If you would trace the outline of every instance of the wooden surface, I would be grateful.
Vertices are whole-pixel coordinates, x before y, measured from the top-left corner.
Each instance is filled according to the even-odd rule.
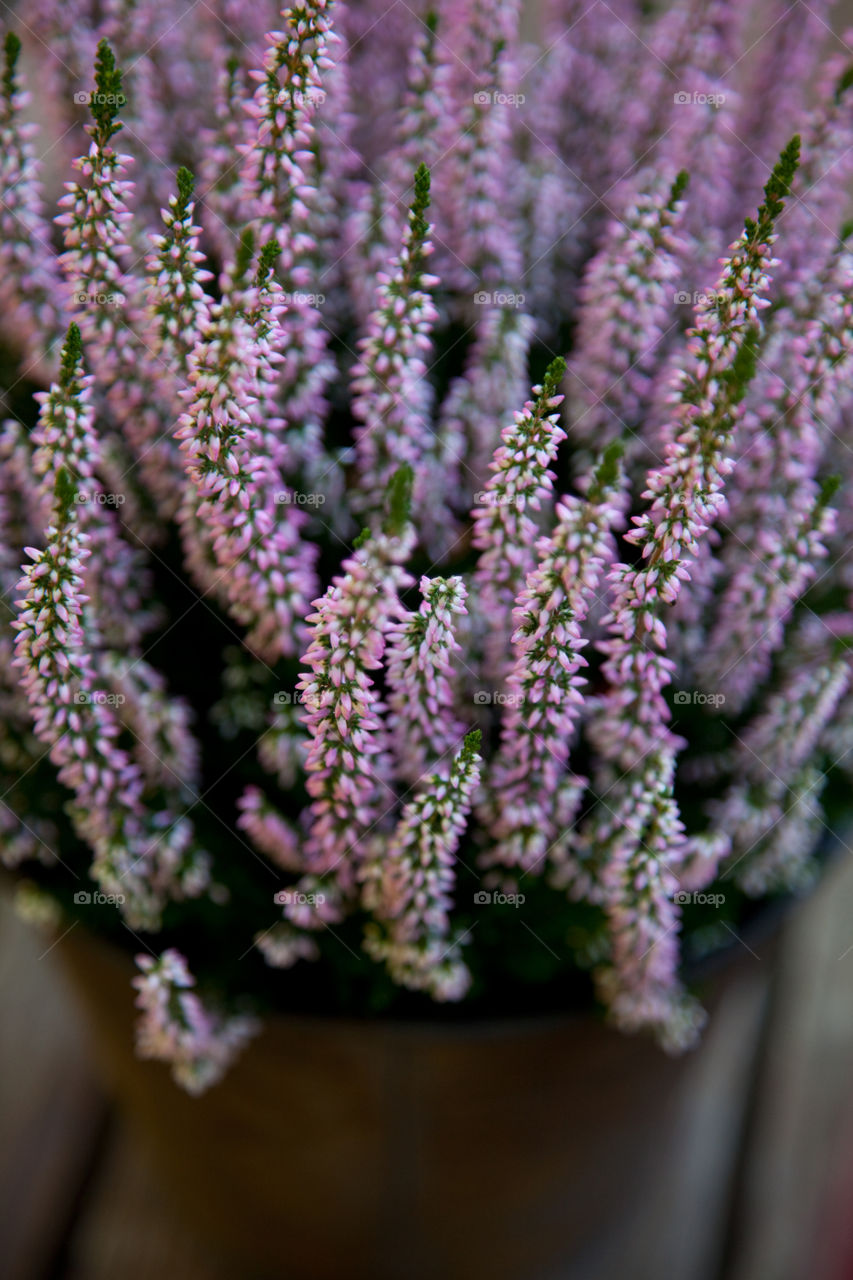
[[[712,1020],[704,1051],[696,1056],[660,1144],[660,1175],[640,1211],[625,1220],[621,1236],[603,1242],[567,1274],[546,1280],[600,1280],[613,1274],[686,1280],[853,1280],[853,923],[853,856],[846,856],[785,929],[779,964],[754,954],[745,978],[727,992]],[[203,1244],[184,1233],[146,1163],[104,1098],[87,1061],[80,1023],[59,969],[40,933],[18,922],[6,903],[0,903],[0,1272],[7,1280],[145,1280],[162,1273],[180,1280],[225,1280],[226,1273]]]

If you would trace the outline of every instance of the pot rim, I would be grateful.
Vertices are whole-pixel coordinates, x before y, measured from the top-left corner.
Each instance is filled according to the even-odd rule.
[[[529,1013],[466,1015],[463,1002],[453,1007],[459,1011],[455,1016],[436,1015],[421,1018],[368,1013],[363,1015],[318,1011],[268,1009],[257,1012],[262,1032],[264,1023],[270,1020],[283,1021],[292,1026],[310,1028],[312,1032],[341,1030],[380,1032],[389,1036],[430,1037],[437,1033],[450,1038],[460,1037],[486,1039],[524,1032],[535,1034],[592,1020],[605,1028],[604,1011],[594,1004],[586,1008],[544,1009]],[[820,864],[820,873],[805,891],[786,893],[762,902],[741,933],[685,967],[684,978],[688,987],[704,986],[732,970],[742,950],[760,959],[754,950],[778,933],[798,903],[808,898],[847,846],[837,828],[827,830],[816,851]],[[88,942],[109,952],[133,973],[133,965],[129,954],[112,940],[86,928],[84,935]],[[65,934],[56,939],[61,945]]]

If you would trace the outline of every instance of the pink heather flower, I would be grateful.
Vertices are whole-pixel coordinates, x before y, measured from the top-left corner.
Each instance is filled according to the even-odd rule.
[[[350,52],[346,41],[338,32],[328,48],[332,63],[325,72],[311,139],[313,181],[305,193],[308,210],[307,224],[312,230],[314,249],[306,260],[306,273],[314,283],[313,292],[323,297],[322,307],[326,328],[338,328],[349,321],[349,300],[346,293],[345,255],[349,248],[347,220],[360,191],[361,157],[353,145],[353,134],[357,122],[350,79]]]
[[[581,177],[576,148],[581,138],[581,130],[566,127],[566,96],[563,89],[574,85],[580,53],[575,25],[572,38],[566,38],[564,17],[561,13],[545,33],[544,48],[524,50],[526,63],[522,82],[525,100],[517,109],[525,158],[514,174],[523,266],[519,282],[529,314],[536,317],[538,334],[555,343],[566,312],[575,306],[579,275],[591,249],[588,242],[589,220],[597,204],[595,192]],[[596,91],[605,83],[612,90],[613,63],[598,68],[594,80]],[[616,132],[611,132],[609,153],[617,147]],[[613,176],[620,178],[626,173],[624,168]],[[643,147],[633,154],[642,155]]]
[[[22,670],[21,684],[30,702],[36,735],[50,747],[50,758],[59,770],[59,778],[75,794],[74,821],[79,834],[90,842],[96,855],[91,872],[105,893],[122,895],[128,920],[136,927],[155,926],[162,903],[153,885],[152,849],[144,837],[139,817],[143,778],[124,752],[114,744],[120,730],[111,708],[96,696],[98,692],[87,660],[81,626],[83,603],[81,570],[86,554],[79,535],[68,519],[45,530],[45,550],[29,549],[33,564],[26,568],[19,589],[27,594],[18,602],[16,665]]]
[[[711,300],[700,303],[688,347],[690,366],[678,372],[675,414],[663,465],[650,471],[644,496],[651,501],[645,515],[632,517],[636,527],[625,539],[641,547],[643,564],[636,568],[626,564],[616,564],[610,574],[615,600],[608,621],[613,638],[599,646],[606,655],[605,673],[611,684],[596,731],[597,745],[608,756],[630,769],[658,736],[674,745],[664,727],[669,715],[660,692],[671,679],[672,663],[653,651],[665,649],[664,606],[675,604],[703,536],[724,504],[722,487],[733,465],[727,454],[743,388],[751,373],[753,335],[766,300],[774,218],[779,212],[798,155],[796,138],[771,176],[757,223],[750,220],[725,263]]]
[[[602,886],[613,942],[612,964],[601,980],[615,1019],[624,1026],[650,1024],[667,1041],[684,1032],[685,1002],[677,981],[677,909],[670,900],[685,851],[684,833],[672,792],[676,754],[682,743],[668,728],[669,712],[662,692],[672,679],[674,664],[660,652],[666,646],[665,608],[676,601],[702,537],[723,503],[722,485],[732,465],[727,455],[737,406],[750,371],[751,344],[767,285],[774,225],[797,164],[799,139],[793,140],[772,174],[756,221],[749,220],[724,266],[711,303],[699,306],[689,346],[690,364],[681,373],[675,421],[663,465],[649,473],[646,495],[652,502],[625,539],[642,547],[641,565],[617,564],[609,574],[614,603],[607,620],[612,637],[599,645],[606,657],[602,671],[609,685],[589,729],[593,742],[604,761],[611,761],[621,776],[607,789],[606,814],[592,820],[602,853]]]
[[[140,308],[138,280],[125,265],[132,254],[126,230],[133,217],[126,203],[134,185],[123,177],[132,158],[115,152],[110,141],[123,127],[115,119],[124,99],[121,76],[108,43],[102,40],[98,47],[92,112],[95,122],[86,128],[91,140],[87,153],[73,162],[84,181],[66,184],[67,193],[58,204],[65,211],[54,220],[64,229],[65,251],[59,259],[78,310],[76,318],[107,395],[110,413],[133,450],[142,475],[164,518],[173,517],[179,498],[180,463],[168,429],[170,409],[159,396],[159,366],[129,322]]]
[[[651,394],[652,372],[656,366],[659,348],[673,324],[673,301],[679,273],[678,256],[683,246],[674,233],[685,206],[682,195],[688,180],[684,171],[671,183],[653,181],[646,170],[631,183],[631,197],[623,214],[609,221],[602,246],[588,264],[581,289],[575,348],[568,366],[577,406],[572,416],[571,436],[598,450],[611,440],[622,438],[633,453],[631,437],[641,429]]]
[[[388,5],[387,0],[359,0],[358,4],[341,4],[338,9],[338,25],[345,30],[349,52],[352,100],[358,109],[358,123],[353,135],[353,144],[369,169],[376,173],[394,142],[394,129],[405,88],[408,59],[413,41],[424,20],[412,6],[401,4]]]
[[[366,868],[365,901],[378,923],[368,927],[364,947],[374,959],[385,964],[396,982],[412,989],[427,991],[435,1000],[459,1000],[465,995],[471,980],[461,955],[462,938],[454,932],[450,919],[456,853],[470,810],[480,771],[479,731],[469,733],[447,772],[430,775],[404,809],[396,829],[380,858]]]
[[[287,8],[282,11],[284,30],[268,32],[265,38],[267,46],[263,70],[251,72],[251,78],[258,86],[247,112],[256,124],[255,137],[244,149],[243,176],[246,192],[255,202],[254,216],[271,227],[283,216],[296,212],[299,218],[306,212],[295,208],[301,197],[300,188],[304,177],[301,167],[312,127],[312,117],[324,99],[322,73],[334,65],[329,50],[330,44],[339,38],[332,32],[330,0],[309,0],[304,6]],[[277,228],[283,251],[292,232],[286,222]],[[287,271],[291,265],[286,261],[281,265]]]
[[[527,402],[523,411],[515,411],[514,422],[501,432],[502,443],[490,465],[492,474],[484,491],[476,496],[478,504],[471,513],[474,521],[473,544],[481,552],[474,576],[479,611],[492,636],[489,672],[498,675],[511,628],[513,608],[528,573],[534,568],[536,526],[527,509],[536,512],[551,493],[554,476],[549,468],[566,433],[559,427],[556,409],[564,398],[555,392],[565,371],[565,362],[558,357],[549,367],[542,385],[532,388],[535,399]]]
[[[32,140],[36,127],[22,119],[22,111],[29,98],[19,87],[16,69],[21,45],[17,36],[12,31],[6,34],[4,71],[0,88],[0,304],[4,339],[14,348],[23,349],[27,371],[31,374],[56,368],[55,348],[62,338],[62,312],[66,293],[51,245],[50,226],[44,218],[38,172]]]
[[[416,32],[408,60],[406,85],[399,116],[394,146],[387,155],[382,191],[386,198],[389,218],[395,229],[388,245],[396,245],[405,228],[405,214],[414,196],[413,176],[421,163],[429,169],[441,156],[441,132],[449,88],[449,68],[442,58],[442,44],[439,32],[440,21],[437,13],[429,12]]]
[[[840,427],[842,396],[853,352],[853,258],[845,246],[838,251],[814,320],[802,315],[806,341],[797,344],[798,360],[785,360],[781,377],[774,373],[763,380],[761,400],[743,423],[755,433],[738,465],[745,472],[733,513],[737,539],[727,559],[736,565],[721,597],[700,670],[704,685],[723,693],[731,710],[740,711],[769,671],[773,653],[781,646],[792,610],[816,576],[836,520],[829,502],[836,484],[822,487],[815,474],[827,444]]]
[[[88,641],[96,651],[105,643],[117,649],[134,648],[157,617],[142,601],[149,579],[141,557],[122,537],[116,505],[110,506],[108,499],[121,499],[124,495],[105,494],[94,473],[100,452],[93,427],[92,389],[93,377],[83,373],[80,329],[72,323],[64,352],[67,362],[60,382],[47,391],[34,394],[40,406],[39,422],[29,438],[36,447],[29,466],[39,482],[37,494],[41,511],[49,522],[59,470],[64,470],[73,483],[77,527],[85,534],[90,558],[86,576],[87,602],[85,612]],[[123,608],[115,609],[120,599]]]
[[[313,637],[302,662],[310,669],[299,680],[304,720],[312,740],[307,762],[307,789],[312,798],[309,832],[304,851],[306,870],[340,884],[344,895],[352,893],[362,838],[383,817],[394,797],[386,781],[387,735],[378,717],[382,704],[370,673],[380,668],[389,625],[404,612],[397,592],[412,581],[401,567],[409,553],[414,538],[408,525],[362,539],[309,617]]]
[[[195,896],[207,887],[207,858],[193,844],[191,823],[167,809],[149,813],[144,807],[146,774],[116,741],[123,726],[115,711],[113,657],[101,652],[101,629],[109,632],[95,606],[114,611],[116,599],[108,591],[122,589],[122,571],[129,571],[115,527],[109,524],[91,477],[98,463],[78,328],[72,324],[63,351],[59,381],[44,398],[35,435],[38,449],[33,467],[42,478],[42,498],[51,497],[51,523],[45,532],[45,550],[27,549],[32,560],[18,586],[28,594],[19,603],[15,665],[23,671],[21,683],[32,709],[37,737],[46,742],[61,779],[74,793],[73,817],[79,833],[96,850],[92,873],[105,892],[118,894],[129,922],[155,923],[166,896]],[[104,600],[82,594],[90,579],[109,594]],[[133,613],[128,613],[122,644],[133,644]],[[100,555],[96,572],[82,570],[94,547]],[[137,682],[147,682],[150,669],[137,658]],[[179,788],[166,786],[167,797]],[[69,467],[79,474],[75,482]]]
[[[164,365],[163,376],[171,376],[175,383],[175,395],[182,386],[176,371],[185,367],[191,353],[200,340],[209,320],[210,301],[203,286],[212,278],[212,272],[202,267],[204,255],[197,246],[201,230],[193,221],[196,206],[193,200],[194,180],[188,169],[180,168],[177,175],[178,194],[169,196],[168,207],[161,210],[165,233],[150,236],[154,251],[147,258],[148,293],[151,299],[149,331],[152,349]]]
[[[33,452],[31,436],[26,427],[13,418],[2,423],[0,431],[0,491],[3,495],[3,529],[5,534],[4,545],[0,557],[13,565],[13,583],[18,580],[20,568],[20,549],[26,541],[31,541],[49,520],[51,510],[37,490],[33,492],[32,458]]]
[[[515,164],[512,147],[513,111],[500,96],[519,92],[510,54],[517,43],[519,4],[514,0],[454,0],[439,7],[441,47],[446,53],[452,85],[440,140],[441,163],[436,166],[435,207],[441,235],[437,242],[437,272],[443,281],[466,293],[480,290],[518,292],[521,278],[521,234],[513,203],[513,193],[507,194]]]
[[[408,55],[406,85],[396,127],[395,144],[382,159],[381,172],[374,180],[354,184],[351,211],[346,220],[346,241],[343,264],[357,327],[362,330],[368,325],[374,310],[378,275],[386,270],[388,259],[396,250],[407,228],[407,215],[414,196],[414,174],[421,163],[429,169],[441,158],[441,126],[446,108],[448,88],[448,67],[440,58],[437,14],[430,12],[418,26]]]
[[[456,747],[465,730],[455,713],[452,686],[452,655],[462,650],[453,633],[453,615],[465,614],[466,589],[460,577],[430,579],[424,575],[419,584],[423,600],[418,612],[409,612],[388,628],[385,666],[390,712],[388,722],[396,763],[395,773],[401,780],[415,784]]]
[[[247,833],[257,848],[281,868],[287,871],[299,871],[302,867],[299,836],[293,827],[273,806],[258,787],[249,786],[238,803],[241,811],[237,825]]]
[[[27,595],[16,603],[18,610],[15,666],[22,670],[21,683],[29,701],[37,737],[47,744],[61,781],[74,793],[73,818],[79,835],[90,842],[95,854],[91,873],[106,893],[117,895],[127,920],[136,927],[155,927],[166,895],[200,894],[207,886],[206,860],[193,846],[191,823],[166,811],[149,813],[143,806],[145,786],[142,771],[117,742],[122,727],[93,667],[86,618],[87,596],[83,594],[88,535],[77,526],[78,492],[65,466],[54,469],[46,459],[43,472],[55,475],[52,522],[45,531],[45,549],[27,548],[32,564],[26,567],[18,588]],[[44,403],[41,427],[42,451],[55,450],[69,424],[76,424],[76,439],[67,449],[85,477],[96,464],[89,412],[82,398],[80,332],[72,325],[63,352],[60,380]]]
[[[198,1095],[219,1081],[259,1027],[254,1019],[243,1016],[223,1016],[205,1005],[193,989],[196,983],[183,956],[176,949],[169,948],[158,957],[138,955],[135,960],[142,974],[132,980],[137,993],[136,1004],[140,1012],[136,1030],[136,1046],[140,1057],[169,1063],[174,1080],[192,1094]]]
[[[811,96],[814,51],[820,48],[829,28],[830,0],[817,0],[807,6],[789,5],[783,0],[774,0],[768,11],[767,30],[755,48],[755,62],[750,71],[748,88],[736,106],[737,115],[733,128],[734,137],[740,144],[733,174],[734,194],[732,208],[736,214],[749,205],[752,193],[758,186],[788,137],[799,127],[807,112],[807,97]],[[812,182],[806,178],[811,165],[811,140],[808,127],[805,133],[800,184],[802,191],[810,193],[807,204],[812,205]],[[820,178],[833,166],[822,164],[813,176]],[[790,211],[786,218],[788,237],[791,217]],[[789,254],[793,244],[788,240]]]
[[[537,895],[565,892],[599,925],[585,943],[566,933],[567,956],[595,970],[596,988],[618,1026],[653,1029],[669,1049],[690,1044],[702,1019],[679,979],[680,895],[728,878],[749,894],[801,887],[813,874],[825,778],[851,771],[853,505],[833,499],[833,472],[848,477],[853,270],[844,202],[853,162],[852,76],[845,55],[820,62],[814,46],[828,7],[770,0],[764,37],[746,58],[746,10],[725,0],[650,11],[631,0],[582,7],[544,0],[524,46],[517,0],[437,0],[437,15],[381,0],[307,0],[284,9],[229,0],[177,15],[170,0],[23,0],[21,24],[57,56],[40,64],[38,116],[55,123],[54,167],[75,166],[59,215],[65,252],[54,253],[10,35],[0,87],[0,325],[10,353],[8,422],[0,429],[0,594],[20,601],[0,607],[0,834],[4,864],[55,876],[70,828],[90,846],[91,874],[135,928],[190,927],[178,900],[205,892],[217,906],[268,881],[268,909],[248,929],[254,948],[273,969],[316,959],[323,984],[341,961],[338,921],[364,916],[366,950],[396,982],[440,999],[460,999],[468,986],[453,863],[476,858],[495,884],[545,870]],[[196,1090],[221,1075],[249,1026],[202,1005],[181,954],[142,961],[140,1047]],[[215,884],[191,822],[225,750],[239,771],[236,836],[250,858]],[[791,145],[687,332],[683,301],[734,235],[742,196],[809,97],[796,200],[779,216],[796,161]],[[485,776],[459,710],[493,692],[495,751]],[[570,342],[572,411],[560,418],[559,360],[526,405],[532,373]],[[198,606],[184,623],[171,555],[177,532]],[[682,793],[709,816],[707,830],[687,832],[678,809]],[[203,687],[227,637],[241,642],[225,652],[222,696]],[[192,734],[192,710],[222,742],[201,754]],[[581,476],[570,496],[551,502],[558,474]],[[335,536],[352,550],[328,584]],[[475,937],[487,963],[498,943],[486,927]],[[151,667],[146,650],[155,638],[169,676]],[[76,318],[58,365],[67,302]],[[625,450],[624,481],[608,448],[618,439]],[[286,660],[305,654],[298,689]],[[76,105],[92,107],[84,144]],[[36,378],[38,419],[24,407]],[[626,550],[613,545],[630,511]]]
[[[667,140],[672,163],[692,174],[690,195],[683,223],[683,233],[690,247],[683,259],[683,267],[694,272],[694,278],[685,282],[691,289],[702,285],[731,235],[735,234],[742,216],[742,205],[734,206],[731,176],[737,172],[738,141],[734,131],[740,99],[729,73],[744,44],[740,31],[746,17],[742,8],[722,0],[711,0],[701,17],[698,30],[692,31],[686,59],[677,71],[671,90]]]
[[[433,505],[440,493],[440,477],[436,477],[430,416],[431,402],[425,356],[431,349],[430,334],[437,315],[427,289],[438,281],[423,269],[431,249],[430,228],[424,216],[429,202],[430,175],[422,165],[415,176],[415,193],[400,254],[389,272],[378,277],[376,300],[366,336],[359,341],[360,357],[353,368],[353,413],[360,425],[354,432],[359,491],[353,501],[374,520],[381,515],[383,500],[392,474],[401,463],[409,463],[415,472],[415,520],[433,527],[440,520]]]
[[[818,652],[810,652],[803,643],[803,627],[793,636],[782,683],[771,694],[767,704],[740,735],[731,765],[734,780],[721,799],[709,802],[708,811],[716,825],[731,835],[732,849],[731,872],[745,892],[757,896],[780,889],[798,889],[808,882],[815,871],[811,856],[824,824],[819,800],[825,777],[814,761],[816,749],[851,683],[850,657],[830,654],[834,640],[824,632]]]
[[[269,256],[263,250],[255,285],[238,289],[235,282],[224,299],[212,308],[207,330],[190,357],[188,407],[176,430],[191,487],[181,514],[185,544],[192,569],[201,586],[224,596],[237,622],[249,628],[246,644],[266,660],[296,652],[302,619],[314,588],[312,564],[315,550],[300,540],[301,512],[278,501],[280,481],[268,443],[267,424],[254,409],[264,392],[265,367],[283,339],[278,324],[278,300],[267,279]],[[234,275],[245,273],[248,263],[235,264]]]
[[[245,223],[244,193],[239,165],[234,162],[241,146],[248,145],[251,128],[244,105],[249,96],[247,71],[241,66],[240,49],[228,54],[217,78],[213,112],[213,123],[203,130],[202,154],[199,171],[200,215],[206,236],[222,264],[233,256],[235,244],[235,230]]]
[[[562,791],[562,822],[568,823],[566,787],[571,780],[578,802],[587,780],[567,777],[566,762],[583,702],[581,669],[587,665],[581,651],[588,642],[580,630],[597,592],[604,565],[613,558],[612,529],[623,520],[624,499],[617,446],[610,446],[593,475],[584,498],[565,497],[558,503],[556,529],[537,543],[538,565],[529,576],[515,606],[514,664],[507,682],[508,697],[501,727],[501,746],[488,774],[488,801],[483,807],[483,820],[495,842],[483,861],[539,872],[558,831],[556,797]]]
[[[661,749],[649,751],[645,763],[621,779],[597,814],[594,835],[600,861],[600,892],[608,917],[611,950],[610,961],[596,972],[597,987],[613,1022],[625,1031],[653,1028],[665,1049],[676,1051],[692,1046],[705,1019],[696,1002],[685,995],[677,977],[680,909],[673,900],[681,885],[675,868],[687,859],[689,848],[673,797],[674,752]]]
[[[817,88],[818,101],[807,119],[803,133],[803,165],[798,177],[798,189],[802,195],[786,211],[784,221],[786,253],[777,273],[777,287],[782,298],[789,306],[800,307],[820,293],[823,272],[836,256],[837,232],[847,212],[845,193],[853,168],[853,106],[848,56],[847,52],[829,59]],[[813,17],[819,15],[820,7],[809,6]]]
[[[324,99],[322,73],[334,66],[329,50],[336,38],[329,17],[332,7],[330,0],[307,0],[306,4],[282,10],[283,30],[268,32],[264,67],[249,74],[258,86],[246,109],[256,128],[249,142],[242,147],[241,186],[245,212],[261,244],[273,236],[281,249],[276,271],[289,297],[284,323],[286,361],[283,366],[281,410],[288,421],[316,427],[325,418],[325,389],[334,369],[326,353],[326,334],[321,317],[316,267],[316,247],[311,218],[311,203],[316,192],[317,178],[312,148],[314,140],[313,118]],[[307,440],[315,439],[309,430]]]

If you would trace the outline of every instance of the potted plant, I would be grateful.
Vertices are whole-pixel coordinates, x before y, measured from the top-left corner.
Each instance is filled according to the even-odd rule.
[[[256,6],[201,7],[187,22],[150,4],[69,26],[60,5],[33,4],[24,18],[51,55],[39,78],[41,115],[63,113],[78,156],[51,228],[12,33],[5,40],[0,155],[5,423],[1,440],[3,863],[18,876],[20,909],[57,926],[120,1092],[146,1121],[167,1178],[247,1274],[276,1274],[285,1232],[294,1275],[405,1274],[545,1275],[638,1189],[641,1163],[612,1171],[612,1148],[641,1153],[705,1017],[694,980],[767,905],[805,888],[820,868],[819,835],[842,814],[850,745],[850,520],[837,486],[848,478],[852,261],[843,219],[851,124],[846,65],[819,55],[810,13],[792,9],[745,59],[747,15],[735,4],[547,12],[539,45],[522,44],[513,3],[447,3],[424,15],[310,1],[275,16]]]

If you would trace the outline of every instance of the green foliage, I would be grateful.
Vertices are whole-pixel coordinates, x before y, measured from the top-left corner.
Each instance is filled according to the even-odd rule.
[[[117,119],[120,109],[126,102],[126,97],[123,91],[121,70],[116,66],[115,57],[111,47],[106,39],[102,39],[98,46],[95,62],[95,90],[91,99],[91,112],[95,124],[93,136],[100,147],[105,146],[115,134],[119,132],[123,126]]]
[[[59,384],[62,390],[73,390],[83,353],[82,341],[79,328],[76,323],[72,322],[69,327],[64,345],[62,349]]]
[[[396,470],[389,481],[386,493],[386,518],[382,528],[386,535],[394,537],[399,536],[409,520],[414,473],[412,467],[407,463]]]
[[[177,172],[177,179],[178,197],[175,212],[176,218],[181,219],[186,216],[187,211],[193,199],[195,184],[195,178],[193,174],[188,168],[181,166]]]
[[[774,225],[783,207],[785,198],[790,194],[792,181],[799,165],[801,139],[797,133],[783,150],[764,188],[764,200],[759,208],[757,220],[747,219],[745,223],[745,230],[748,238],[752,243],[763,242],[772,234]]]
[[[21,49],[21,41],[14,32],[8,31],[4,43],[4,67],[2,84],[4,97],[9,101],[17,90],[16,69],[18,59]]]

